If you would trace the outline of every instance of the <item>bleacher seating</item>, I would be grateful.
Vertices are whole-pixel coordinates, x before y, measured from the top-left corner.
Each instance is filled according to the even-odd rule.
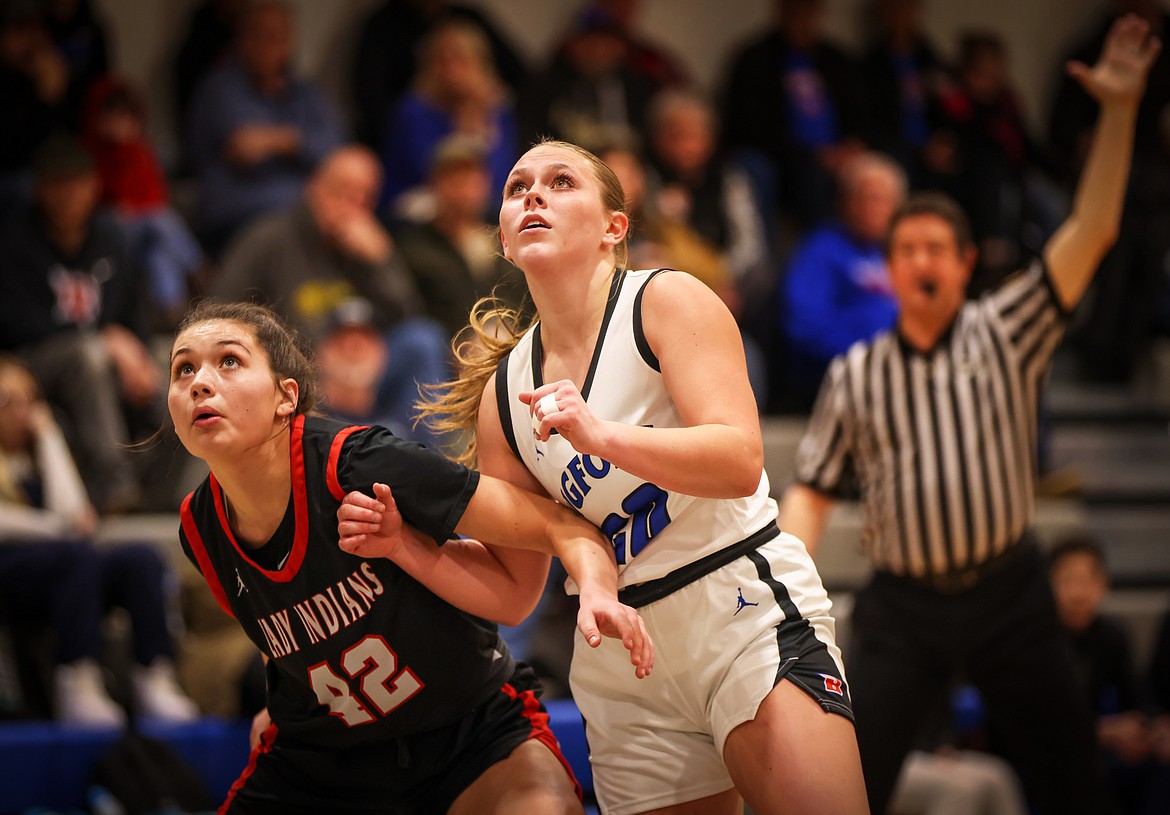
[[[0,725],[0,815],[18,815],[34,808],[65,813],[86,808],[86,793],[94,762],[113,744],[120,732],[116,729],[86,729],[41,722],[23,722]],[[247,763],[250,722],[206,718],[192,724],[176,725],[142,722],[142,734],[169,742],[201,774],[209,790],[220,801]],[[586,794],[586,801],[592,808],[592,780],[582,720],[575,704],[567,698],[548,701],[550,725]]]

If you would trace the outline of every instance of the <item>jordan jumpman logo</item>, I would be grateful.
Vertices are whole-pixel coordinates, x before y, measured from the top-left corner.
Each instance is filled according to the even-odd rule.
[[[733,615],[734,616],[738,615],[738,613],[748,606],[758,606],[759,602],[749,602],[745,600],[742,591],[740,587],[737,602],[737,608]]]

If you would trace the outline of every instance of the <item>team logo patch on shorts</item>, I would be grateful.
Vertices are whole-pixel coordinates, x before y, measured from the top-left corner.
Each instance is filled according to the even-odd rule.
[[[843,685],[843,681],[839,678],[824,674],[820,674],[824,681],[825,690],[840,696],[844,697]]]

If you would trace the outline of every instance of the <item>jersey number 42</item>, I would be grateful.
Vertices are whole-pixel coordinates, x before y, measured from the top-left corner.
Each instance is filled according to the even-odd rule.
[[[385,717],[409,700],[425,686],[407,666],[399,670],[397,656],[381,636],[369,635],[343,652],[339,664],[347,677],[340,676],[327,661],[310,667],[308,673],[310,684],[320,703],[330,708],[330,715],[337,716],[348,726],[354,727],[373,722],[378,716]]]

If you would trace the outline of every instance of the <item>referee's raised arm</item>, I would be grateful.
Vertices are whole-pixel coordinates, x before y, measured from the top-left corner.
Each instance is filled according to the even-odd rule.
[[[1091,68],[1079,62],[1070,63],[1067,70],[1100,105],[1100,111],[1090,149],[1076,190],[1071,213],[1044,247],[1044,258],[1061,305],[1068,312],[1079,302],[1104,256],[1117,237],[1131,162],[1137,110],[1145,89],[1146,77],[1161,48],[1160,39],[1150,36],[1148,22],[1132,14],[1115,21],[1097,63]]]

